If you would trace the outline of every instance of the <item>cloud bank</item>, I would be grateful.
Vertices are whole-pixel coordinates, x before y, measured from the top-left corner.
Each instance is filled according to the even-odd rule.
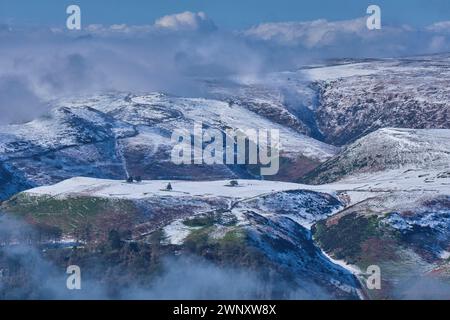
[[[437,48],[434,42],[435,37],[450,33],[448,28],[450,22],[439,22],[423,29],[416,29],[406,25],[397,26],[383,25],[381,30],[368,30],[366,26],[366,16],[358,19],[339,21],[329,21],[322,19],[313,21],[303,22],[263,23],[243,32],[246,37],[263,42],[310,52],[326,51],[319,56],[325,57],[367,57],[371,58],[401,56],[434,53],[450,50],[450,38],[445,38],[441,47]]]
[[[11,25],[0,25],[0,109],[2,115],[0,124],[25,121],[46,111],[46,101],[63,96],[97,93],[103,91],[129,91],[138,92],[161,91],[184,96],[203,96],[207,94],[199,79],[211,78],[225,80],[254,79],[261,78],[266,72],[295,69],[305,64],[319,62],[323,59],[349,57],[357,58],[405,56],[450,51],[450,34],[447,27],[450,22],[438,22],[426,28],[419,30],[406,26],[383,26],[382,30],[370,31],[366,29],[365,18],[343,21],[319,20],[304,22],[264,23],[246,30],[223,31],[204,13],[184,12],[163,17],[150,24],[137,26],[123,25],[90,25],[78,32],[52,28],[22,28]]]

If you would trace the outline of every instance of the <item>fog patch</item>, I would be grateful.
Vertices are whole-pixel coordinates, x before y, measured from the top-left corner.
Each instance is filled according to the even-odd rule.
[[[421,275],[420,276],[404,279],[396,286],[398,287],[395,291],[396,298],[404,300],[450,300],[450,281],[431,276]]]
[[[356,58],[367,57],[375,58],[438,52],[449,49],[449,35],[444,31],[449,22],[441,22],[424,29],[416,30],[407,26],[385,26],[378,32],[371,32],[365,28],[365,18],[343,21],[331,21],[321,20],[301,22],[264,23],[244,31],[222,31],[203,13],[184,12],[163,17],[152,24],[138,26],[120,25],[105,26],[99,25],[90,25],[80,31],[73,32],[63,29],[39,27],[34,28],[0,25],[0,39],[2,46],[0,61],[0,108],[2,124],[27,120],[46,111],[42,103],[60,97],[95,94],[105,91],[151,92],[155,91],[190,97],[204,97],[209,94],[204,82],[208,79],[250,83],[273,71],[293,70],[309,63],[318,63],[324,59],[348,57]]]
[[[136,273],[136,281],[126,281],[126,285],[116,283],[121,276],[120,274],[105,274],[113,269],[103,271],[101,267],[89,270],[80,265],[81,271],[81,290],[69,290],[66,286],[67,276],[65,267],[57,266],[49,260],[44,258],[42,250],[38,248],[39,236],[31,226],[8,215],[2,215],[0,219],[0,299],[82,299],[159,300],[173,299],[178,300],[192,299],[197,300],[236,299],[242,300],[251,299],[327,299],[331,298],[326,292],[316,285],[306,282],[301,287],[295,286],[286,282],[269,280],[257,270],[251,271],[247,269],[222,266],[213,263],[199,257],[191,256],[168,257],[163,259],[160,272],[150,281],[144,283]],[[76,264],[76,258],[71,259],[67,264]]]
[[[26,78],[15,75],[5,75],[0,77],[0,124],[20,123],[29,121],[40,115],[48,110],[46,104],[39,98]]]

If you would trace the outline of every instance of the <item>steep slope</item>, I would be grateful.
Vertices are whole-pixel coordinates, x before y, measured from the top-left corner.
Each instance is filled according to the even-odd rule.
[[[68,241],[85,247],[75,261],[107,258],[101,253],[91,253],[92,248],[104,247],[104,242],[115,247],[122,243],[117,262],[122,266],[124,257],[142,253],[142,246],[151,245],[152,256],[173,255],[181,257],[199,256],[222,266],[229,265],[269,275],[266,282],[270,288],[265,298],[296,297],[291,290],[308,284],[309,298],[328,297],[354,298],[358,285],[347,277],[356,273],[364,289],[364,296],[374,298],[410,298],[411,286],[428,285],[419,292],[428,297],[443,298],[430,288],[437,288],[445,294],[448,280],[450,241],[448,230],[450,175],[440,161],[423,165],[422,169],[393,169],[354,175],[336,183],[309,186],[283,182],[240,180],[234,188],[229,181],[170,181],[174,190],[166,191],[167,181],[146,181],[131,184],[119,181],[84,178],[74,178],[55,185],[37,188],[21,193],[3,204],[1,209],[23,218],[39,230],[36,240],[47,248],[49,239],[52,247],[67,246]],[[380,266],[382,271],[382,290],[366,290],[365,285],[365,268],[372,264]],[[311,225],[315,241],[333,258],[346,262],[332,261],[318,250],[312,241],[309,229]],[[134,268],[127,265],[124,271],[131,279],[135,278]],[[287,290],[284,286],[280,293],[278,284],[287,282],[294,285]],[[51,253],[59,258],[67,255]],[[88,266],[82,265],[89,270],[95,270]]]
[[[330,195],[301,189],[299,185],[288,183],[238,180],[238,186],[230,187],[228,181],[196,182],[172,181],[173,191],[165,191],[166,181],[145,181],[141,183],[129,184],[119,181],[84,178],[74,178],[52,186],[37,188],[24,192],[4,203],[2,209],[15,216],[20,216],[41,231],[37,239],[56,239],[57,244],[64,238],[83,243],[87,247],[96,247],[100,244],[109,241],[111,231],[117,232],[122,241],[139,244],[157,241],[160,254],[202,257],[215,264],[237,268],[243,268],[255,274],[268,275],[266,292],[274,291],[266,298],[294,298],[297,291],[310,297],[357,299],[359,283],[349,271],[331,262],[312,242],[309,225],[332,214],[342,207],[340,201]],[[286,283],[285,289],[271,287],[276,283]]]
[[[335,215],[315,224],[313,228],[314,238],[331,257],[353,265],[360,270],[360,277],[364,279],[366,268],[372,265],[380,266],[382,279],[381,290],[366,290],[366,295],[371,298],[396,299],[412,298],[427,299],[431,298],[446,299],[450,298],[450,268],[449,264],[450,234],[448,227],[450,212],[450,188],[449,147],[450,139],[449,130],[441,129],[418,130],[408,129],[381,129],[357,141],[344,150],[342,154],[323,165],[309,178],[313,181],[318,182],[339,180],[337,182],[316,187],[333,189],[338,192],[339,198],[347,204],[346,208]]]
[[[409,169],[416,170],[422,169],[441,170],[443,174],[449,171],[450,155],[450,130],[446,129],[426,129],[420,130],[387,128],[381,129],[362,138],[347,147],[338,155],[318,167],[302,179],[304,181],[317,184],[332,182],[360,174],[379,172],[390,170],[402,169],[404,171]]]
[[[281,123],[322,141],[338,146],[349,144],[369,133],[381,128],[391,127],[423,129],[431,128],[450,129],[449,117],[450,111],[448,102],[450,98],[449,84],[450,68],[450,54],[387,59],[343,59],[326,61],[319,65],[305,66],[295,71],[276,72],[259,76],[257,79],[243,79],[234,83],[217,81],[208,83],[208,87],[212,95],[245,107],[275,122]]]
[[[313,66],[296,71],[269,74],[259,83],[225,87],[219,83],[210,88],[213,99],[180,98],[161,94],[134,94],[114,93],[54,102],[54,108],[47,116],[25,124],[0,127],[0,200],[5,200],[0,209],[36,228],[36,234],[20,233],[23,241],[36,243],[47,258],[63,267],[70,261],[81,264],[84,270],[101,282],[117,281],[113,291],[142,272],[151,279],[161,270],[163,257],[202,257],[215,265],[237,268],[262,275],[268,285],[253,298],[296,298],[300,287],[306,287],[310,298],[357,298],[359,286],[355,273],[364,287],[365,269],[370,265],[380,266],[382,273],[382,290],[363,290],[369,298],[449,297],[450,287],[450,148],[448,72],[450,63],[448,55],[408,59],[337,61],[335,65]],[[315,185],[268,181],[238,180],[237,187],[222,179],[259,178],[257,168],[248,166],[220,165],[175,166],[170,160],[171,134],[177,127],[192,130],[195,121],[222,130],[230,128],[279,129],[281,134],[281,172],[271,179],[308,182]],[[125,183],[127,175],[162,180]],[[5,232],[0,239],[0,245],[18,243]],[[0,270],[13,263],[0,255]],[[12,283],[28,272],[19,272]],[[341,151],[329,144],[346,146]],[[170,181],[174,190],[165,190]],[[98,260],[105,269],[99,271]]]
[[[320,133],[316,127],[313,112],[310,108],[313,104],[312,102],[315,97],[315,93],[309,86],[310,82],[301,77],[295,76],[291,78],[289,73],[275,73],[267,75],[255,82],[249,84],[243,83],[225,83],[218,81],[207,81],[207,87],[208,93],[220,100],[226,101],[232,105],[239,105],[253,112],[274,122],[293,129],[296,131],[319,140],[322,138]]]
[[[336,145],[344,145],[350,143],[363,136],[380,128],[391,127],[423,129],[434,128],[449,129],[450,99],[449,81],[450,75],[450,55],[437,55],[436,56],[399,59],[390,59],[359,64],[359,68],[363,74],[354,71],[351,64],[336,67],[337,77],[330,76],[325,72],[318,72],[318,107],[316,111],[316,118],[318,126],[324,137],[326,142]],[[347,75],[342,76],[346,69],[350,69]]]
[[[147,179],[194,179],[198,180],[245,177],[258,177],[259,170],[243,165],[188,165],[178,166],[171,162],[170,156],[173,145],[171,134],[176,129],[185,129],[193,132],[194,122],[201,122],[206,126],[221,130],[230,129],[280,129],[282,167],[279,173],[287,179],[292,179],[292,174],[286,174],[292,164],[302,167],[301,163],[308,164],[297,173],[297,177],[310,170],[336,153],[338,149],[301,134],[293,129],[271,121],[243,107],[216,100],[179,98],[158,94],[136,96],[125,94],[114,93],[92,97],[54,102],[55,108],[46,116],[25,124],[4,126],[0,126],[0,158],[3,165],[0,173],[7,178],[2,181],[0,199],[5,199],[26,187],[50,184],[75,176],[88,176],[102,178],[125,179],[127,175],[140,176]]]
[[[28,187],[50,184],[75,176],[86,176],[119,179],[129,174],[142,176],[147,179],[194,179],[257,178],[259,169],[247,166],[175,166],[169,161],[171,148],[170,135],[175,128],[192,128],[194,121],[203,121],[205,125],[221,129],[234,128],[277,129],[281,131],[282,158],[279,174],[271,179],[278,180],[295,181],[337,153],[339,149],[330,145],[346,145],[380,128],[392,127],[409,128],[449,128],[449,95],[448,86],[449,54],[411,58],[376,60],[353,60],[331,61],[322,65],[308,66],[296,71],[279,72],[263,75],[256,80],[235,81],[219,79],[204,81],[209,99],[190,99],[158,94],[128,94],[114,93],[52,102],[53,110],[48,116],[26,124],[0,127],[0,158],[2,162],[0,173],[5,179],[1,186],[0,200]]]
[[[381,268],[381,290],[366,290],[366,295],[371,298],[382,299],[448,299],[450,295],[450,264],[449,260],[450,238],[449,224],[450,210],[450,192],[442,196],[429,194],[425,196],[419,192],[397,192],[376,195],[347,208],[338,214],[316,224],[313,228],[314,238],[323,249],[335,259],[342,260],[360,270],[360,276],[364,279],[364,274],[368,266],[375,265]],[[417,287],[423,288],[416,292]]]

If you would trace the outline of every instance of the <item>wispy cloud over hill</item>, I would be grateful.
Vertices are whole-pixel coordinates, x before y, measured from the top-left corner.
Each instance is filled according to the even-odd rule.
[[[61,96],[82,94],[109,90],[162,91],[180,95],[199,96],[205,94],[195,80],[201,78],[240,79],[257,78],[268,71],[293,69],[317,59],[345,57],[385,57],[439,52],[450,50],[450,35],[446,27],[449,22],[440,22],[423,29],[415,29],[408,26],[383,26],[382,30],[369,31],[365,25],[365,18],[342,21],[319,20],[302,22],[264,23],[246,30],[226,31],[221,29],[203,12],[184,12],[162,17],[147,25],[89,25],[77,32],[60,29],[39,27],[35,28],[4,25],[0,28],[0,39],[2,43],[2,53],[0,59],[0,108],[4,115],[2,122],[21,121],[29,119],[29,112],[20,112],[31,104],[38,114],[44,101]],[[14,118],[7,111],[14,109]],[[12,95],[22,96],[16,100]]]

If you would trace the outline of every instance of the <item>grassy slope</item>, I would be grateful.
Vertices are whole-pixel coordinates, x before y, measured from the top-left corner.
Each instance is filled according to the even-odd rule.
[[[99,233],[107,234],[109,228],[121,229],[127,225],[132,225],[137,213],[136,207],[132,202],[127,200],[107,199],[92,197],[81,197],[60,198],[45,196],[33,196],[25,193],[21,193],[2,204],[2,209],[6,212],[24,219],[28,222],[34,225],[45,225],[59,228],[63,234],[73,236],[86,231],[85,229],[89,227],[93,233],[92,236],[99,236]]]

